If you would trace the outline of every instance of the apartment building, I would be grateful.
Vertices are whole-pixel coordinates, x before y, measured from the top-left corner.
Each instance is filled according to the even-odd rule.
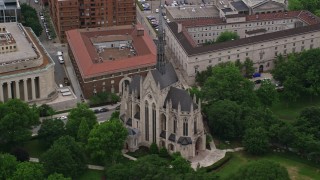
[[[49,0],[49,4],[51,16],[57,31],[58,36],[62,42],[66,42],[66,37],[65,32],[72,29],[83,28],[105,27],[109,26],[120,25],[130,25],[136,22],[136,5],[134,0],[120,0],[118,1],[110,0]]]
[[[295,11],[293,12],[283,12],[244,16],[232,15],[224,20],[213,19],[209,20],[188,21],[177,23],[169,23],[166,30],[166,38],[167,44],[175,56],[177,61],[185,72],[189,78],[189,83],[192,84],[195,76],[198,71],[206,70],[207,66],[213,66],[221,62],[234,61],[238,60],[243,61],[247,58],[253,60],[255,68],[257,72],[262,72],[266,70],[270,70],[274,66],[273,61],[278,54],[286,55],[290,53],[300,52],[307,49],[318,48],[320,45],[320,19],[307,11]],[[227,30],[236,32],[240,35],[241,39],[210,45],[203,45],[209,39],[214,40],[220,33]]]

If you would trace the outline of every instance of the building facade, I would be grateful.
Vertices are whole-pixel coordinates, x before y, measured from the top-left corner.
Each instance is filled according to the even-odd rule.
[[[188,21],[180,23],[169,23],[166,30],[166,36],[167,44],[175,56],[177,61],[190,79],[189,83],[192,84],[195,76],[198,71],[203,71],[209,66],[213,66],[221,62],[234,61],[238,60],[243,61],[248,57],[254,62],[254,66],[257,72],[262,72],[266,70],[270,70],[274,66],[273,61],[279,54],[286,55],[290,53],[301,52],[301,51],[319,47],[320,29],[319,19],[307,11],[299,11],[297,12],[284,12],[244,16],[232,15],[224,20],[222,19],[215,19],[204,21]],[[226,30],[236,32],[240,35],[241,39],[210,45],[202,45],[209,40],[215,40],[220,33]]]
[[[125,25],[127,26],[116,26],[104,28],[79,29],[71,30],[66,33],[69,47],[69,54],[81,87],[84,97],[88,98],[100,92],[109,92],[122,94],[124,88],[129,82],[130,77],[136,74],[144,75],[145,76],[149,70],[155,68],[156,60],[156,49],[152,40],[141,26]]]
[[[0,64],[0,101],[4,102],[10,99],[15,98],[23,100],[30,103],[44,102],[48,102],[54,99],[57,95],[54,77],[54,63],[37,38],[31,29],[25,28],[20,24],[14,23],[2,23],[0,26],[0,57],[1,55]]]
[[[109,0],[94,0],[96,1],[70,0],[65,1],[59,0],[49,0],[49,4],[51,16],[56,28],[58,35],[62,42],[65,42],[66,40],[65,32],[72,29],[82,28],[105,27],[119,25],[130,25],[136,22],[136,4],[134,0],[119,1]]]
[[[11,22],[18,22],[18,21],[20,18],[20,4],[18,0],[0,0],[0,23]]]
[[[146,77],[140,76],[135,76],[130,80],[130,84],[126,88],[122,97],[120,113],[120,118],[128,128],[129,134],[126,144],[126,148],[130,151],[135,151],[141,146],[149,147],[152,143],[156,143],[160,148],[165,147],[171,153],[176,152],[180,152],[183,157],[187,159],[192,158],[205,149],[206,136],[204,130],[203,119],[201,113],[201,102],[196,102],[195,96],[194,99],[183,89],[171,64],[165,65],[165,73],[161,74],[157,69],[149,71]]]

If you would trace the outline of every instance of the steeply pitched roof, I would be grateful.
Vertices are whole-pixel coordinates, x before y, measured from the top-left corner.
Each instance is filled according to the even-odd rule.
[[[132,120],[133,119],[129,118],[126,123],[126,125],[131,126],[132,126]]]
[[[131,80],[130,84],[129,85],[129,91],[131,94],[134,90],[138,92],[139,94],[140,92],[140,79],[143,78],[139,75],[134,75]]]
[[[164,131],[162,130],[160,134],[160,138],[161,137],[165,139],[166,137],[166,131]]]
[[[193,104],[193,109],[197,109],[198,108],[197,104],[194,103],[191,97],[187,92],[186,90],[179,89],[174,87],[170,87],[170,89],[165,100],[164,105],[165,106],[167,101],[171,100],[172,104],[172,108],[174,109],[178,109],[178,105],[180,102],[181,110],[184,111],[190,111],[191,109],[191,104]]]
[[[152,75],[155,80],[156,84],[160,83],[160,89],[166,88],[167,87],[177,82],[178,82],[178,78],[174,69],[171,63],[167,63],[165,67],[165,73],[163,75],[156,69],[152,71],[151,70]]]
[[[177,141],[176,140],[175,136],[176,138],[175,134],[173,134],[171,133],[168,139],[169,140],[173,142]]]
[[[187,145],[192,144],[192,141],[190,137],[181,137],[178,139],[178,143],[182,145]]]

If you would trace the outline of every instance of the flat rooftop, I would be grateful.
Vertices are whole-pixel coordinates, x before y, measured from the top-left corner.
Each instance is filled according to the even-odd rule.
[[[171,14],[172,18],[176,20],[181,19],[187,19],[206,18],[219,17],[219,11],[216,6],[202,6],[204,7],[198,6],[184,6],[181,8],[177,7],[167,6],[166,9],[168,11],[166,12]]]
[[[0,27],[5,27],[8,32],[10,32],[15,41],[16,41],[17,51],[13,52],[5,53],[6,54],[1,54],[0,63],[8,62],[25,59],[32,59],[37,58],[37,55],[29,41],[23,32],[18,26],[18,24],[14,22],[15,23],[0,23]]]
[[[148,33],[144,33],[144,30],[141,25],[137,25],[134,27],[131,25],[126,25],[124,26],[119,26],[84,29],[74,29],[66,32],[68,43],[81,74],[83,78],[87,78],[134,69],[156,65],[156,47]],[[117,41],[128,41],[132,41],[132,46],[133,50],[131,50],[127,47],[123,49],[106,47],[101,51],[95,47],[95,43],[103,43]],[[134,51],[136,55],[134,55],[132,51]]]

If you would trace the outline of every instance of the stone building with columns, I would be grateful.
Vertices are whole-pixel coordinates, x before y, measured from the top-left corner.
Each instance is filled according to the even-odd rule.
[[[274,13],[251,15],[243,15],[239,14],[233,15],[229,15],[224,18],[217,18],[193,20],[189,20],[185,21],[168,23],[166,31],[166,39],[167,45],[172,52],[177,62],[185,74],[189,84],[193,84],[197,72],[206,70],[208,66],[214,66],[219,63],[238,60],[242,62],[249,57],[254,63],[255,71],[260,72],[271,70],[274,66],[273,60],[280,54],[285,56],[290,53],[295,53],[314,48],[320,48],[320,18],[307,11],[301,11],[278,12]],[[240,37],[240,39],[208,45],[204,43],[214,40],[215,41],[220,34],[226,31],[236,32]]]
[[[75,73],[79,81],[83,94],[86,99],[100,92],[107,92],[118,93],[121,95],[125,85],[129,83],[129,78],[136,74],[144,75],[145,76],[150,69],[154,69],[156,62],[156,49],[153,41],[140,25],[126,25],[124,26],[119,26],[82,29],[75,29],[66,32],[69,49],[69,53],[71,61],[75,70]]]
[[[161,74],[157,69],[149,71],[146,77],[136,75],[130,80],[130,84],[126,87],[122,97],[120,112],[120,118],[128,128],[129,134],[126,144],[126,148],[130,151],[135,151],[141,146],[145,146],[149,147],[152,143],[156,143],[160,148],[164,147],[168,149],[169,153],[178,152],[186,159],[190,159],[206,149],[206,136],[204,130],[203,118],[201,112],[201,103],[199,99],[198,103],[195,98],[190,96],[186,90],[182,89],[182,85],[179,81],[174,69],[171,64],[165,64],[165,73]]]
[[[30,28],[24,28],[21,24],[13,23],[1,23],[0,26],[0,95],[0,101],[4,102],[10,99],[15,98],[23,100],[29,103],[44,103],[53,100],[56,96],[56,86],[54,76],[54,63],[36,36]]]

